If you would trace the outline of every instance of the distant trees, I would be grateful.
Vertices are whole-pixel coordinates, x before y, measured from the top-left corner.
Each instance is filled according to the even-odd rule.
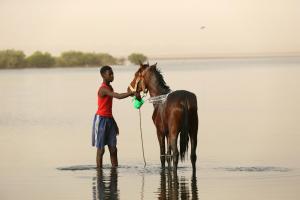
[[[55,64],[55,58],[50,55],[52,54],[45,52],[46,53],[39,52],[41,51],[36,51],[30,56],[26,58],[28,68],[29,67],[38,67],[42,68],[53,67]]]
[[[60,57],[57,58],[57,65],[60,66],[80,66],[85,64],[84,61],[84,56],[82,52],[74,51],[70,51],[66,52],[63,52]]]
[[[53,57],[50,53],[46,52],[36,51],[31,55],[27,57],[22,51],[16,50],[0,50],[0,69],[27,68],[25,67],[38,68],[61,67],[73,67],[92,66],[113,65],[120,64],[124,64],[127,58],[117,58],[107,53],[102,53],[86,52],[88,53],[77,51],[69,51],[63,52],[59,57]],[[138,64],[147,60],[147,57],[142,54],[138,53],[134,53],[130,55],[129,54],[128,59],[131,63]]]
[[[108,65],[119,64],[119,59],[115,58],[109,54],[105,53],[85,53],[77,51],[66,51],[68,52],[63,52],[60,57],[57,58],[57,65],[60,66],[70,66],[68,67],[77,66],[93,66]]]
[[[26,67],[26,64],[25,55],[22,51],[14,50],[4,50],[0,51],[0,69],[20,68],[22,68]]]
[[[133,53],[128,56],[128,60],[132,63],[138,65],[141,61],[142,63],[144,62],[148,59],[145,55],[138,53]]]
[[[118,59],[115,58],[109,54],[105,53],[100,53],[95,55],[97,55],[97,56],[101,61],[100,65],[111,65],[118,64]]]

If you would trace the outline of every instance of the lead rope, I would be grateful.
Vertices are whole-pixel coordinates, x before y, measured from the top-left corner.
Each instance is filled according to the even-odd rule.
[[[141,111],[139,108],[139,112],[140,126],[141,139],[142,147],[143,157],[144,163],[144,167],[146,167],[146,162],[144,152],[143,138],[142,131],[142,120],[141,115]]]

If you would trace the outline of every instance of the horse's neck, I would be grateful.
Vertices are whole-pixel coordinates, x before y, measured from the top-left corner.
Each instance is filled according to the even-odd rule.
[[[152,90],[149,90],[150,97],[154,97],[162,95],[162,93],[158,91],[154,90],[150,91]]]
[[[149,90],[150,97],[153,97],[167,94],[168,93],[170,92],[166,90],[157,85],[154,87],[150,87]]]
[[[167,94],[168,92],[169,94],[169,90],[165,88],[158,83],[157,77],[153,76],[152,77],[148,83],[149,84],[148,87],[149,93],[151,97],[153,97]]]

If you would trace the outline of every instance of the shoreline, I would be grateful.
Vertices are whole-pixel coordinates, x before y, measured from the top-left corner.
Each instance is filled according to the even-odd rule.
[[[196,57],[198,56],[192,57],[149,57],[148,61],[160,61],[175,60],[179,61],[200,60],[246,60],[265,59],[284,59],[286,58],[291,59],[295,59],[299,58],[300,60],[300,55],[278,55],[280,56],[274,55],[266,56],[262,55],[264,56],[210,56]],[[13,68],[0,68],[0,70],[15,70],[34,69],[53,69],[74,68],[96,68],[100,66],[91,66],[84,65],[82,66],[63,66],[43,67],[33,67]],[[112,65],[110,66],[125,66],[123,67],[130,66],[134,66],[135,65],[128,62],[130,61],[126,61],[123,65],[118,64]]]

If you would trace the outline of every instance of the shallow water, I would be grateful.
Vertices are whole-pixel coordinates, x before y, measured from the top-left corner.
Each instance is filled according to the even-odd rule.
[[[93,116],[96,109],[96,93],[100,80],[97,68],[1,70],[0,75],[0,189],[0,199],[101,199],[105,196],[114,199],[251,199],[299,199],[300,169],[299,155],[300,151],[300,89],[300,58],[278,58],[276,59],[249,59],[191,60],[163,60],[158,62],[166,81],[173,90],[186,89],[195,93],[198,99],[199,113],[199,133],[197,153],[197,175],[193,178],[190,161],[180,163],[177,176],[167,169],[163,171],[159,164],[159,150],[154,127],[151,120],[152,106],[148,103],[142,106],[142,119],[145,153],[147,165],[144,169],[140,140],[138,111],[134,109],[130,99],[114,100],[114,115],[121,131],[118,139],[119,159],[120,167],[115,170],[110,168],[108,150],[104,155],[105,168],[100,172],[95,169],[95,149],[91,147],[90,135]],[[136,69],[132,66],[119,66],[114,68],[115,73],[114,90],[120,92],[125,91]]]

